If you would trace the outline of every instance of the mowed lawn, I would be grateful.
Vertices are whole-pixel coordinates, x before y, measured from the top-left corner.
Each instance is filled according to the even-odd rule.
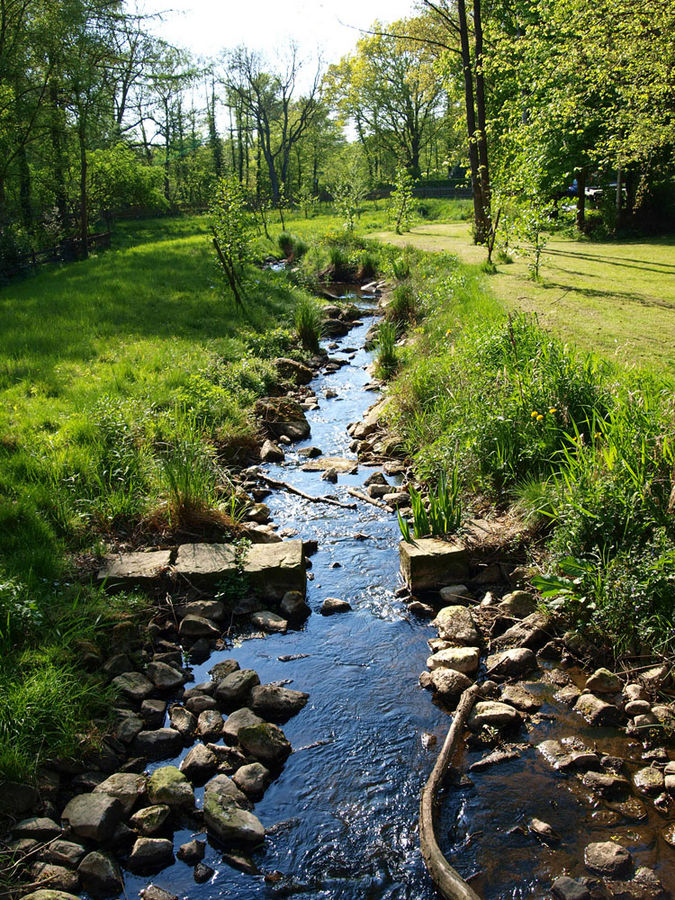
[[[593,242],[556,237],[547,245],[541,270],[542,281],[538,284],[528,277],[527,260],[523,255],[510,264],[497,264],[497,274],[488,277],[487,283],[507,308],[535,312],[543,326],[584,348],[593,350],[624,365],[651,369],[675,376],[675,238],[670,236],[642,240]],[[400,236],[387,232],[371,235],[377,239],[401,245],[410,244],[423,250],[452,253],[467,263],[481,264],[486,258],[486,250],[472,243],[469,224],[461,222],[446,224],[427,224],[413,228],[410,233]]]

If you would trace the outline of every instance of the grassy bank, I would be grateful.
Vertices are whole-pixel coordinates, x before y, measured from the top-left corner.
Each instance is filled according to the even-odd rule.
[[[517,254],[512,264],[497,263],[497,274],[489,278],[490,289],[507,310],[537,313],[542,326],[584,349],[598,353],[624,366],[633,365],[675,375],[675,241],[671,236],[646,240],[590,242],[557,235],[552,237],[545,249],[541,281],[533,282],[528,276],[528,260]],[[470,265],[478,265],[486,259],[486,250],[473,244],[468,223],[463,222],[419,224],[411,233],[397,236],[389,232],[373,232],[373,237],[401,246],[410,245],[423,250],[448,253]]]
[[[594,354],[573,348],[541,327],[533,315],[512,312],[489,290],[494,280],[483,277],[478,266],[467,266],[440,254],[409,251],[417,326],[407,349],[400,353],[401,372],[391,385],[390,427],[413,460],[417,474],[431,488],[452,483],[454,474],[464,490],[465,516],[471,513],[472,498],[489,499],[500,508],[511,507],[533,532],[532,561],[541,573],[537,583],[553,607],[563,609],[578,625],[610,642],[617,653],[669,653],[674,649],[675,535],[672,474],[675,461],[673,381],[659,374],[631,371]]]
[[[119,595],[113,603],[80,579],[112,545],[156,542],[208,512],[214,524],[225,523],[234,508],[226,463],[255,442],[255,426],[248,412],[257,398],[272,391],[278,378],[270,359],[293,350],[293,310],[304,293],[280,274],[251,267],[245,311],[236,309],[219,282],[203,218],[127,223],[114,234],[114,250],[82,263],[48,269],[0,291],[0,698],[0,774],[25,778],[41,755],[73,751],[77,733],[91,717],[105,713],[106,697],[95,674],[97,655],[110,649],[113,624],[143,616],[144,599]]]

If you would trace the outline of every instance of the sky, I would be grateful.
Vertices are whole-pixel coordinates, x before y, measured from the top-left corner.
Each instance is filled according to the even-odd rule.
[[[172,44],[186,48],[198,56],[212,56],[241,44],[263,52],[273,58],[276,53],[283,55],[292,40],[297,44],[300,58],[315,59],[320,51],[326,63],[336,62],[353,48],[360,34],[358,29],[366,29],[377,19],[383,22],[389,22],[414,13],[414,0],[303,0],[144,0],[143,7],[147,13],[163,13],[162,21],[155,22],[151,30]]]

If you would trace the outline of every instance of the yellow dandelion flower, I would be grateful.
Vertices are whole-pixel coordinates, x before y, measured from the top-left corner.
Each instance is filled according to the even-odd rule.
[[[544,416],[540,414],[538,414],[536,418],[536,421],[542,421],[544,418]]]
[[[531,418],[538,418],[536,417],[540,414],[536,410],[531,413]]]
[[[549,408],[549,414],[554,414],[557,412],[557,408]]]
[[[449,337],[452,333],[451,329],[448,329],[445,334],[446,337]]]

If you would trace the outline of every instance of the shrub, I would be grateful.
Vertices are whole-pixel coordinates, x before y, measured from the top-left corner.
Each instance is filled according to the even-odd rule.
[[[323,326],[322,312],[318,303],[310,298],[302,297],[296,306],[295,315],[296,332],[304,349],[314,353],[318,352]]]

